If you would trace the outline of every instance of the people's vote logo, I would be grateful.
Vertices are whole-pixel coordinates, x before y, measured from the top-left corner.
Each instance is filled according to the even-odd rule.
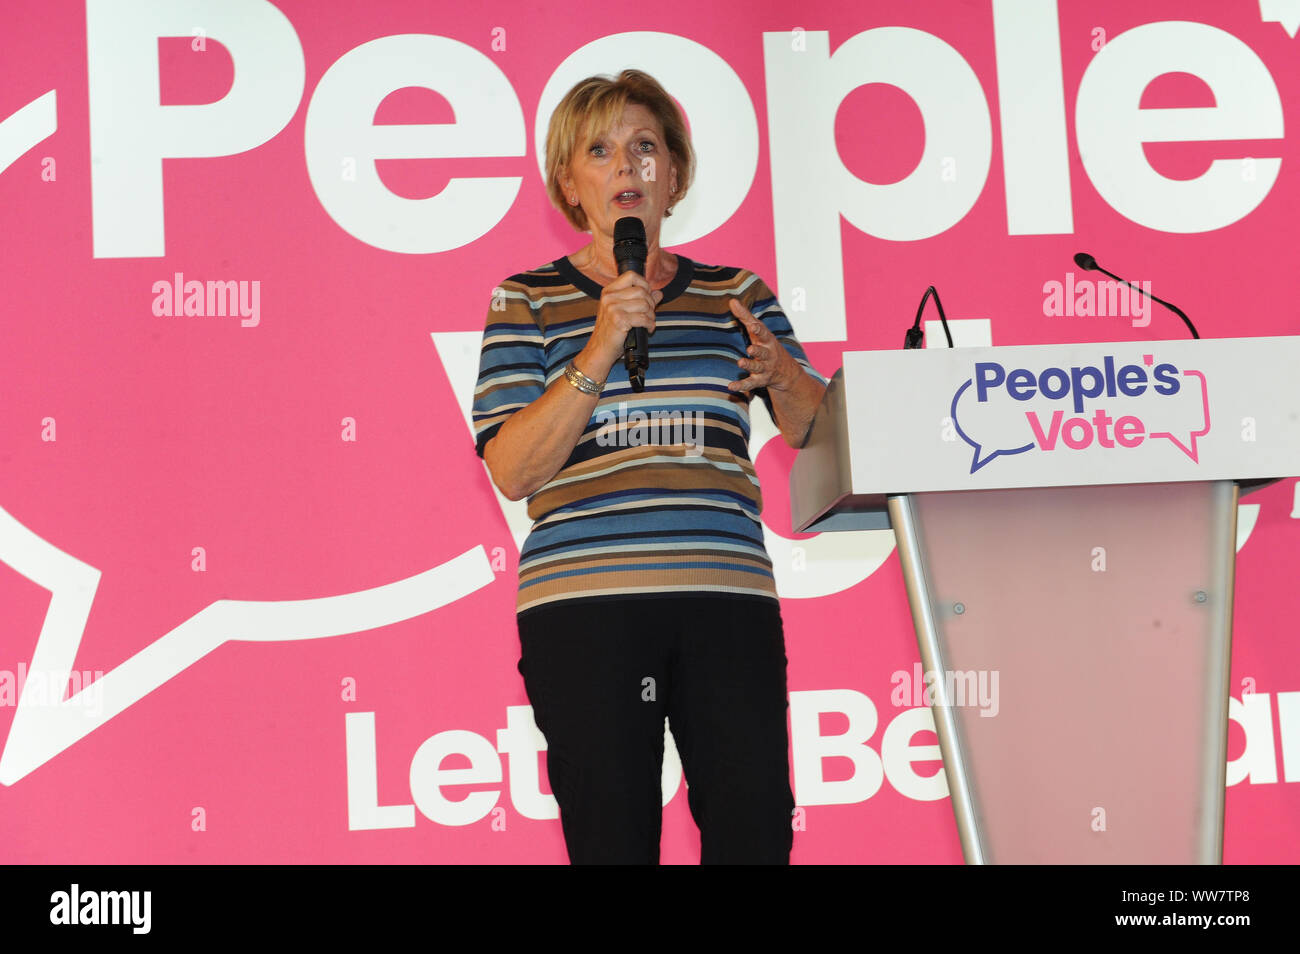
[[[969,471],[973,474],[998,458],[1035,452],[1067,453],[1099,450],[1114,453],[1130,453],[1154,440],[1167,441],[1194,463],[1199,463],[1198,440],[1210,431],[1210,419],[1207,384],[1203,372],[1157,361],[1149,353],[1138,363],[1121,364],[1110,354],[1097,366],[1010,368],[993,361],[977,362],[971,377],[958,387],[951,401],[951,415],[957,434],[974,450]]]

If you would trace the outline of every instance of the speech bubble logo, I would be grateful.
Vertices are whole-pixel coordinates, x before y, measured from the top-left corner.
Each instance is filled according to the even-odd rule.
[[[974,449],[970,473],[974,473],[998,457],[1017,455],[1036,448],[1051,452],[1065,447],[1076,451],[1134,449],[1156,437],[1169,441],[1195,463],[1199,463],[1198,440],[1210,431],[1208,388],[1203,373],[1192,369],[1180,373],[1173,364],[1157,364],[1152,354],[1142,355],[1142,364],[1151,371],[1107,357],[1099,366],[1042,369],[1037,375],[1025,369],[1009,370],[994,362],[978,363],[974,376],[957,389],[950,408],[956,432]]]
[[[1162,431],[1152,430],[1149,437],[1168,439],[1194,462],[1199,463],[1198,439],[1208,434],[1210,429],[1210,414],[1207,382],[1202,371],[1185,369],[1182,373],[1184,377],[1189,379],[1172,399],[1158,402],[1158,413],[1154,418],[1158,426],[1165,425],[1170,421],[1182,421],[1181,426]],[[1185,443],[1180,436],[1185,433],[1187,437]],[[1196,386],[1189,386],[1193,380]]]
[[[959,414],[962,397],[970,391],[974,384],[973,377],[959,387],[952,400],[950,412],[957,433],[974,451],[969,472],[973,474],[1000,456],[1017,455],[1033,449],[1035,445],[1032,439],[1026,441],[1026,420],[1013,406],[1016,402],[1000,389],[990,394],[990,399],[982,403],[969,397]]]

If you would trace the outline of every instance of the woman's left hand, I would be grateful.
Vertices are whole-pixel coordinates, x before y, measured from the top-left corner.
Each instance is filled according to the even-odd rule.
[[[759,320],[736,297],[730,300],[731,311],[743,325],[748,333],[750,344],[747,350],[748,357],[738,361],[739,368],[749,372],[749,377],[728,383],[729,390],[743,393],[762,388],[773,390],[786,390],[803,374],[803,370],[792,356],[765,325]]]

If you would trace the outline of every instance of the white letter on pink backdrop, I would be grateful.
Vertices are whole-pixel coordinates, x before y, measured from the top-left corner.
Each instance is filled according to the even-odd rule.
[[[1276,753],[1273,742],[1273,730],[1270,693],[1243,693],[1240,703],[1235,697],[1229,697],[1229,719],[1238,723],[1244,732],[1245,745],[1240,755],[1227,763],[1226,785],[1230,787],[1247,779],[1253,784],[1277,782]]]
[[[306,163],[312,186],[325,209],[348,234],[378,249],[409,254],[437,253],[461,247],[483,236],[505,217],[517,195],[523,176],[455,178],[437,195],[417,200],[394,195],[377,175],[374,159],[524,156],[525,136],[522,110],[509,80],[494,62],[470,46],[444,37],[415,34],[384,37],[365,43],[343,55],[326,72],[310,99],[305,122]],[[374,125],[375,110],[389,93],[405,87],[426,87],[445,97],[454,109],[456,123]],[[353,159],[354,177],[343,177],[344,162]]]
[[[1047,234],[1069,234],[1073,232],[1068,143],[1057,8],[1056,0],[994,0],[993,9],[1008,235]]]
[[[803,806],[857,803],[868,799],[878,791],[883,781],[883,770],[880,756],[866,744],[877,728],[878,720],[875,704],[865,694],[849,689],[794,691],[789,693],[794,785],[797,804]],[[826,782],[822,769],[823,759],[836,756],[848,758],[854,764],[854,772],[848,779]],[[850,726],[842,735],[824,736],[820,734],[820,715],[823,711],[846,715]]]
[[[886,726],[881,743],[881,758],[885,773],[891,784],[901,794],[914,800],[929,801],[947,797],[949,792],[945,773],[940,763],[937,771],[927,776],[920,775],[912,768],[915,762],[941,762],[941,752],[938,743],[923,745],[912,745],[911,740],[919,732],[936,732],[932,710],[925,706],[904,709]]]
[[[798,317],[799,336],[803,341],[842,341],[847,338],[840,216],[865,233],[891,241],[910,241],[936,236],[960,221],[973,206],[983,189],[991,162],[992,132],[987,102],[977,76],[959,53],[941,39],[915,29],[891,27],[870,30],[850,38],[831,57],[827,32],[807,32],[805,50],[792,50],[788,32],[764,33],[774,217],[779,287],[807,289],[807,312]],[[887,186],[864,182],[850,173],[838,155],[834,119],[841,103],[857,87],[874,83],[894,84],[913,98],[924,120],[925,150],[916,168],[902,180]],[[944,176],[945,163],[956,175]]]
[[[558,805],[553,795],[540,792],[539,754],[547,749],[546,739],[535,724],[531,706],[508,706],[507,711],[507,726],[497,731],[497,751],[506,756],[509,770],[509,795],[515,810],[523,817],[536,820],[548,820],[558,818]]]
[[[501,763],[495,748],[482,736],[467,730],[447,730],[426,739],[418,748],[412,760],[409,774],[411,791],[416,805],[423,815],[438,824],[456,826],[471,824],[487,816],[499,799],[499,791],[476,791],[456,800],[447,798],[441,791],[442,786],[476,784],[500,783],[502,779]],[[450,755],[462,755],[470,760],[470,768],[442,768],[440,763]]]
[[[159,257],[165,254],[162,160],[166,158],[227,156],[253,149],[275,136],[294,115],[305,84],[305,61],[298,37],[287,17],[265,0],[86,0],[94,257]],[[234,83],[224,98],[209,104],[160,106],[158,38],[191,36],[196,25],[228,49],[234,63]]]
[[[378,802],[378,770],[374,712],[351,712],[345,714],[345,738],[348,826],[349,831],[403,828],[415,827],[414,805],[410,804],[380,806]]]
[[[1256,158],[1254,178],[1242,177],[1239,159],[1215,159],[1203,175],[1187,181],[1166,178],[1150,167],[1142,143],[1281,138],[1283,134],[1283,112],[1277,88],[1265,65],[1249,46],[1230,34],[1205,24],[1176,21],[1145,24],[1111,39],[1094,57],[1080,83],[1076,112],[1076,131],[1081,160],[1098,193],[1120,214],[1141,225],[1164,232],[1189,233],[1209,231],[1230,225],[1253,211],[1270,191],[1280,169],[1280,158]],[[1193,73],[1212,89],[1215,107],[1139,109],[1142,93],[1155,77],[1174,72]]]
[[[1287,783],[1300,782],[1300,691],[1276,692],[1278,713],[1279,733],[1284,771],[1284,778]]]

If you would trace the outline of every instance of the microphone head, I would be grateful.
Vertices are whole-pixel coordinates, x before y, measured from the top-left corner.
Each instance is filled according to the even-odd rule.
[[[633,216],[625,216],[616,221],[614,231],[613,251],[619,275],[630,270],[644,276],[648,252],[648,247],[644,224],[640,218]]]
[[[616,221],[614,231],[614,242],[635,241],[646,242],[646,234],[643,221],[635,216],[624,216]]]
[[[1073,259],[1076,265],[1082,269],[1090,271],[1099,269],[1099,267],[1094,257],[1086,252],[1075,253]]]

